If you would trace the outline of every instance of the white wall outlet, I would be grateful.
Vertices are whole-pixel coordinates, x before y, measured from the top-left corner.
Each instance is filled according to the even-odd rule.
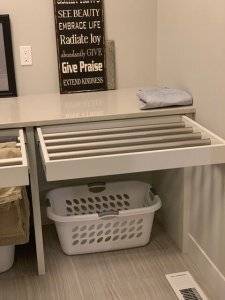
[[[20,46],[20,55],[21,65],[24,66],[31,66],[33,62],[32,57],[32,47],[30,46]]]

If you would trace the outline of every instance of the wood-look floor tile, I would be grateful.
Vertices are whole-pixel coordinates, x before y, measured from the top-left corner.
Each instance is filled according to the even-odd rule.
[[[17,248],[17,253],[14,267],[8,272],[0,275],[0,300],[118,300],[175,300],[176,298],[165,277],[165,273],[170,273],[184,271],[191,268],[191,263],[186,261],[184,257],[174,245],[163,230],[157,225],[154,226],[151,243],[144,247],[126,250],[111,252],[91,254],[75,256],[68,256],[64,255],[60,247],[54,226],[53,225],[44,227],[44,235],[46,258],[47,272],[45,276],[36,276],[34,245],[33,247],[32,244]]]

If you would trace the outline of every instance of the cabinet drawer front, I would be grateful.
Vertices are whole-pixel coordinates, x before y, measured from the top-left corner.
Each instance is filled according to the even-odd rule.
[[[25,142],[25,138],[23,129],[14,129],[12,130],[0,130],[0,142],[11,141],[17,141],[17,146],[21,152],[21,157],[16,158],[0,159],[0,187],[5,187],[22,186],[29,185],[28,164],[26,146]]]
[[[50,126],[37,128],[37,135],[46,175],[48,181],[90,177],[139,172],[204,165],[217,164],[225,162],[225,141],[186,116],[175,116],[171,117],[160,117],[98,122],[84,124],[80,124],[57,126]]]

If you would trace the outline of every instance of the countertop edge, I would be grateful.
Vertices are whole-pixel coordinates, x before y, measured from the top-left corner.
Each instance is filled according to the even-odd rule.
[[[192,106],[187,106],[183,107],[175,107],[159,109],[155,109],[137,112],[135,113],[121,113],[109,115],[102,115],[82,117],[68,117],[56,119],[56,118],[48,120],[38,120],[23,122],[24,121],[18,122],[0,123],[0,129],[9,129],[22,128],[33,127],[46,126],[66,124],[70,124],[74,123],[75,124],[89,122],[95,122],[111,120],[125,119],[138,118],[155,117],[164,116],[168,116],[186,114],[196,114],[196,109]]]

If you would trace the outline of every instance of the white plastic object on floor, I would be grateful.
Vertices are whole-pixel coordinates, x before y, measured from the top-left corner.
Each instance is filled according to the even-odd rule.
[[[174,291],[176,295],[179,300],[187,300],[185,299],[192,300],[208,300],[208,299],[198,284],[194,279],[190,273],[190,272],[185,271],[187,272],[183,272],[171,274],[167,274],[166,277]]]
[[[48,217],[55,222],[56,227],[62,249],[67,255],[71,255],[115,250],[143,246],[148,243],[150,238],[155,211],[161,208],[161,201],[159,197],[154,194],[150,186],[146,183],[135,181],[126,181],[128,182],[103,183],[86,185],[74,187],[61,188],[50,191],[47,196],[50,205],[47,209]]]
[[[4,272],[10,269],[13,265],[14,261],[15,247],[14,245],[9,245],[11,246],[0,246],[0,273]]]

